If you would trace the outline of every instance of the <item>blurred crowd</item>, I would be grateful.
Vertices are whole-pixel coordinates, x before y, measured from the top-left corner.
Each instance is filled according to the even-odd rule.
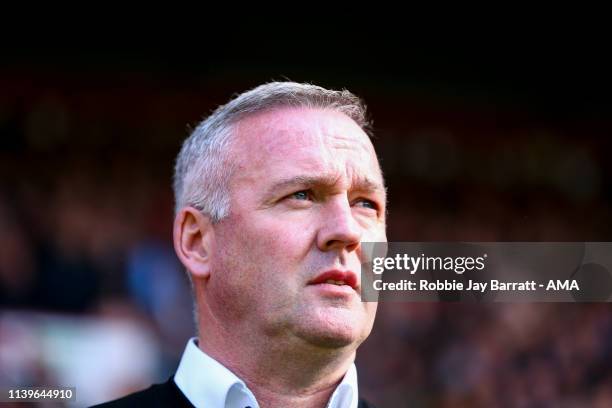
[[[189,282],[171,247],[172,204],[171,182],[173,161],[183,137],[209,110],[243,87],[204,84],[192,89],[182,84],[126,80],[116,89],[90,79],[84,82],[65,80],[59,86],[40,88],[21,74],[8,73],[0,82],[5,91],[0,101],[0,385],[77,384],[84,402],[95,403],[165,379],[175,368],[186,341],[194,332]],[[374,119],[375,142],[389,187],[388,238],[393,241],[611,241],[612,163],[608,160],[610,123],[555,118],[542,122],[521,111],[496,112],[487,106],[419,104],[418,100],[405,101],[364,86],[362,94],[369,103]],[[612,309],[609,304],[521,304],[381,303],[374,331],[358,355],[360,388],[369,399],[383,407],[612,407]]]

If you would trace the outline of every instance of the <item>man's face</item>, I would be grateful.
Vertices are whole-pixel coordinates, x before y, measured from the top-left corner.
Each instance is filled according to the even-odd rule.
[[[360,344],[370,332],[377,307],[376,303],[363,303],[360,298],[360,279],[361,241],[386,241],[385,226],[385,194],[382,176],[373,147],[368,137],[356,123],[342,113],[328,110],[301,108],[284,108],[253,115],[242,120],[236,127],[231,157],[237,167],[230,184],[231,207],[229,216],[214,226],[216,246],[207,294],[212,313],[231,328],[241,328],[238,332],[265,338],[300,340],[322,347],[340,347]]]

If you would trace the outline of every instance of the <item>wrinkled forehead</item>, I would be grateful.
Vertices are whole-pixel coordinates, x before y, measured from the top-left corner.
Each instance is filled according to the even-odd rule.
[[[345,173],[352,177],[374,179],[382,184],[382,176],[374,148],[367,134],[351,118],[340,112],[327,109],[307,108],[283,108],[260,113],[242,119],[234,128],[234,142],[232,148],[232,156],[242,170],[253,168],[274,168],[277,172],[284,168],[288,171],[296,167],[306,171],[319,171]]]

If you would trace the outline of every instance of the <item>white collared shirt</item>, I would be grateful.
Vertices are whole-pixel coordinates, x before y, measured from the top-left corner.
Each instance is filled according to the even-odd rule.
[[[189,340],[183,354],[174,378],[175,383],[190,402],[197,408],[260,408],[253,394],[242,380],[220,363],[199,349],[196,343],[197,337]],[[328,403],[326,408],[357,408],[358,402],[358,395],[356,367],[353,363],[341,382],[334,391]]]

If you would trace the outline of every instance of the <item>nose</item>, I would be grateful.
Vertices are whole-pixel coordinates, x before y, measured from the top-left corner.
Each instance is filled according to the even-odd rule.
[[[322,208],[321,225],[317,237],[317,244],[320,250],[324,251],[339,250],[353,251],[359,246],[362,235],[362,229],[355,219],[353,215],[351,207],[347,197],[340,197],[330,201]]]

